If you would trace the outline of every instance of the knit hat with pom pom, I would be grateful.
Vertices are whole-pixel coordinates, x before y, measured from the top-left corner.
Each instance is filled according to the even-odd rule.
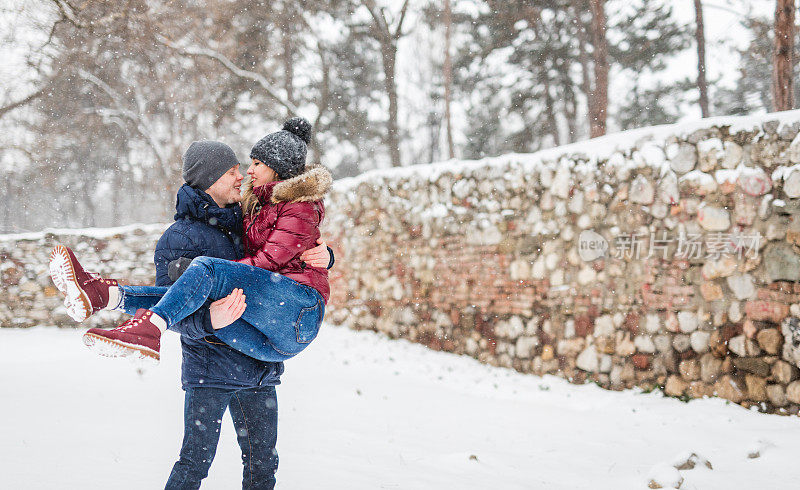
[[[284,180],[301,174],[305,169],[307,150],[307,145],[310,141],[312,127],[308,121],[301,117],[294,117],[285,122],[282,130],[266,135],[254,145],[250,153],[250,157],[259,160],[274,170],[279,180]]]

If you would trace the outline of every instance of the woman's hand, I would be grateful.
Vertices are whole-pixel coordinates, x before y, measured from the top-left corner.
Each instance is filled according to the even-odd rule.
[[[330,262],[330,255],[328,251],[326,242],[321,237],[316,241],[319,245],[302,253],[300,259],[308,265],[313,267],[322,268],[326,268]]]
[[[216,331],[229,325],[240,318],[246,309],[245,296],[242,290],[237,288],[232,293],[225,297],[211,303],[209,307],[212,326]]]

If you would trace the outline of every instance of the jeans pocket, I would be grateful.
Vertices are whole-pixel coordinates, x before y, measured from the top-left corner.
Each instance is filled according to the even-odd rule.
[[[297,342],[305,344],[310,343],[317,336],[323,317],[323,308],[319,299],[316,304],[310,307],[302,308],[294,325],[295,327]]]

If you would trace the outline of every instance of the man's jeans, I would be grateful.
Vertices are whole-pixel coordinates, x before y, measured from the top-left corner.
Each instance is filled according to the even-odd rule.
[[[220,434],[221,421],[226,408],[230,410],[242,454],[243,468],[242,489],[247,490],[273,489],[275,484],[275,472],[278,466],[278,456],[275,448],[277,437],[277,399],[274,385],[237,390],[205,387],[187,388],[185,394],[184,419],[184,436],[179,460],[174,465],[164,490],[194,490],[200,488],[201,480],[207,476],[215,454]]]
[[[171,287],[122,286],[124,311],[132,314],[139,308],[149,309],[166,321],[168,327],[188,316],[204,305],[207,299],[212,301],[225,297],[236,288],[242,289],[245,296],[246,308],[241,318],[230,325],[215,332],[215,336],[238,351],[260,360],[277,362],[286,360],[301,352],[316,337],[324,315],[325,305],[323,298],[316,290],[279,274],[260,268],[226,260],[198,256]]]

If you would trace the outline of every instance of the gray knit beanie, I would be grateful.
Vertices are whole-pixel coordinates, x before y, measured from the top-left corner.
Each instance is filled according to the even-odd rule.
[[[224,143],[214,141],[204,140],[193,142],[183,155],[183,170],[182,175],[185,182],[195,188],[204,191],[211,187],[220,177],[233,167],[240,165],[232,148]]]
[[[294,117],[285,122],[281,131],[269,134],[257,142],[251,150],[250,157],[259,160],[275,171],[279,180],[284,180],[301,174],[305,168],[307,145],[310,141],[311,125],[307,120],[301,117]]]

